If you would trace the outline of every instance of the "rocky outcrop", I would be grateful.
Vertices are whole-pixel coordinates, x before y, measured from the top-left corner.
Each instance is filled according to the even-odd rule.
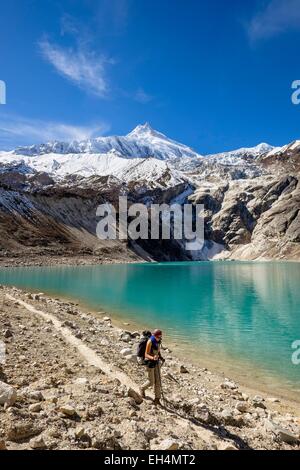
[[[204,191],[197,190],[191,198],[191,202],[204,204],[206,208],[206,232],[208,237],[215,242],[223,244],[226,251],[220,256],[241,259],[273,258],[284,259],[300,259],[300,241],[300,189],[299,176],[286,176],[278,177],[262,177],[244,181],[234,181],[221,188],[208,188]]]
[[[14,404],[16,400],[17,396],[17,394],[13,387],[1,381],[0,382],[0,405],[6,405],[10,406]]]

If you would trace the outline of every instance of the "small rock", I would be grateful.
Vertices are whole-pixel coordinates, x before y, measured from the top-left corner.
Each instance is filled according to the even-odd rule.
[[[239,449],[236,446],[230,443],[226,442],[223,443],[218,446],[218,450],[221,451],[236,451]]]
[[[162,442],[153,449],[151,445],[151,450],[162,450],[171,451],[178,450],[179,448],[179,443],[176,441],[170,438],[163,440]]]
[[[140,333],[137,331],[135,331],[131,333],[131,337],[135,338],[139,338],[140,337]]]
[[[111,318],[107,316],[106,316],[102,319],[105,321],[110,322],[111,320]]]
[[[273,397],[269,397],[268,399],[267,397],[267,401],[269,401],[271,403],[280,403],[280,400],[277,398]]]
[[[239,417],[235,417],[232,412],[228,409],[224,409],[221,414],[221,419],[225,425],[229,425],[236,426],[241,424],[242,420],[239,419]]]
[[[132,350],[129,348],[123,348],[120,352],[121,355],[126,357],[127,356],[131,355],[132,354]]]
[[[68,405],[62,405],[59,410],[65,415],[69,417],[73,417],[76,413],[76,411],[72,406]]]
[[[180,365],[180,373],[185,374],[189,373],[189,372],[185,366],[184,365]]]
[[[242,401],[236,404],[236,408],[238,411],[242,413],[246,413],[248,411],[248,407],[246,403]]]
[[[44,400],[44,399],[43,395],[41,391],[27,391],[26,394],[27,398],[33,401],[35,401],[39,402]]]
[[[81,377],[80,377],[76,379],[72,382],[76,385],[84,386],[88,385],[89,382],[87,378]]]
[[[266,407],[264,403],[263,404],[264,400],[261,396],[255,396],[252,401],[253,405],[255,408],[259,408],[266,409]]]
[[[36,404],[31,404],[29,407],[29,411],[32,412],[40,412],[42,409],[42,407],[40,403],[34,403]]]
[[[8,329],[4,331],[4,338],[9,338],[13,336],[13,334],[11,330]]]
[[[38,437],[30,440],[29,444],[32,449],[45,449],[46,447],[46,445],[43,438],[42,437]]]
[[[197,397],[189,400],[188,399],[188,403],[193,406],[194,405],[199,405],[200,403],[200,398]]]
[[[221,388],[223,389],[227,389],[234,390],[238,388],[236,384],[235,383],[231,381],[226,380],[221,384]]]
[[[76,439],[80,439],[85,433],[85,429],[82,427],[78,427],[77,429],[76,427],[75,434]]]

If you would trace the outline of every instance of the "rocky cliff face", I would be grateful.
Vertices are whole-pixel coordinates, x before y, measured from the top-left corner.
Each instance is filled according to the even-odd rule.
[[[299,176],[283,176],[281,177],[263,177],[242,181],[238,180],[213,189],[196,190],[191,199],[192,202],[204,203],[206,210],[206,222],[207,238],[223,245],[225,250],[218,257],[238,259],[255,259],[259,258],[272,259],[300,259],[300,191]]]
[[[51,154],[58,144],[26,148],[21,156],[20,151],[0,154],[0,253],[2,257],[24,255],[28,257],[43,253],[50,255],[94,255],[100,260],[114,259],[123,261],[143,258],[149,260],[179,260],[220,258],[243,259],[300,259],[300,145],[298,141],[279,149],[263,144],[253,148],[204,157],[156,132],[149,127],[141,126],[124,138],[126,142],[130,142],[130,154],[117,153],[110,148],[107,154],[88,154],[88,144],[76,143],[76,154],[70,154],[64,144],[62,154]],[[96,236],[96,210],[99,203],[110,202],[117,206],[118,195],[127,195],[130,202],[155,203],[202,203],[205,208],[205,245],[201,252],[187,252],[183,242],[173,240],[123,241],[101,241]],[[146,139],[148,151],[154,153],[147,158],[134,156],[134,149],[140,145],[144,152]],[[96,142],[102,153],[104,144],[113,142],[115,138],[106,138]],[[43,153],[44,146],[48,151]]]

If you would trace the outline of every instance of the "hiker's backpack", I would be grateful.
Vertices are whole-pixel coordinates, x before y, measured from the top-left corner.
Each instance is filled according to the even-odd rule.
[[[147,343],[151,336],[151,332],[146,331],[142,333],[144,334],[143,335],[137,347],[137,357],[142,359],[143,360],[145,359],[145,355],[146,347]]]

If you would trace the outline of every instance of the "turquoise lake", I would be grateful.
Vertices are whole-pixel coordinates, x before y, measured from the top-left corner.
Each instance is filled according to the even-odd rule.
[[[292,364],[292,343],[300,338],[300,263],[276,262],[197,262],[191,263],[140,264],[69,267],[0,268],[0,283],[31,289],[75,299],[94,310],[106,309],[119,320],[143,327],[159,327],[164,330],[165,339],[176,349],[204,366],[214,365],[219,371],[223,371],[231,377],[240,378],[255,388],[259,386],[300,400],[300,366]]]

